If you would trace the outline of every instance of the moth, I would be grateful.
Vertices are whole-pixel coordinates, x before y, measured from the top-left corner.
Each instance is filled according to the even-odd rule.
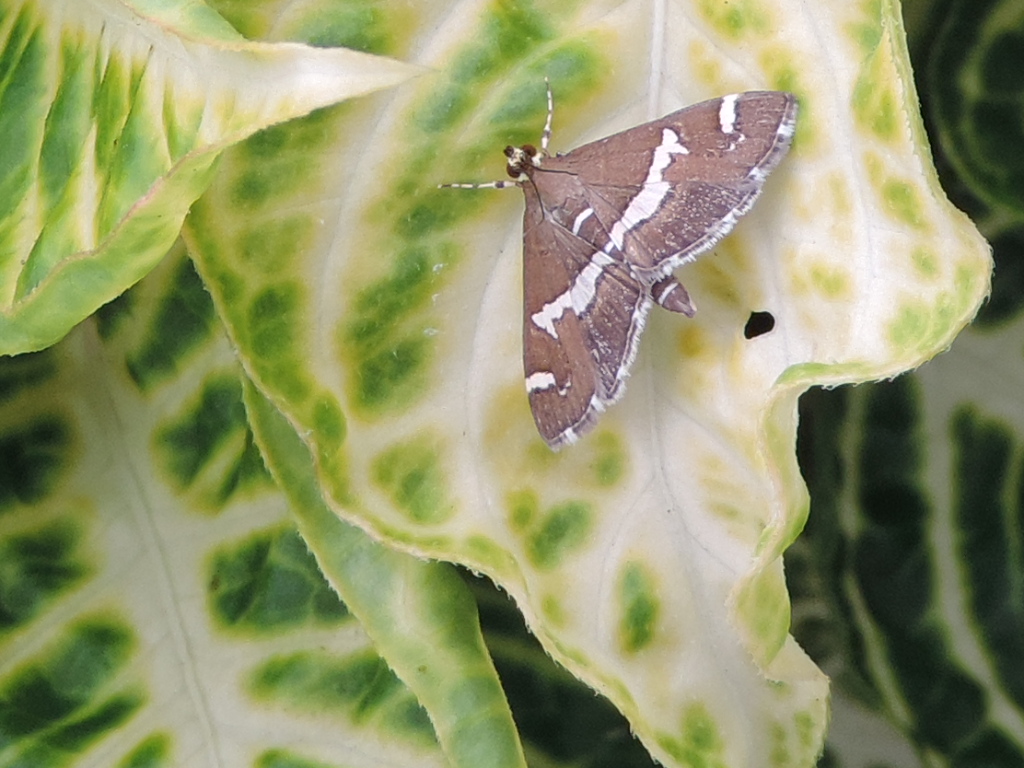
[[[442,187],[473,188],[521,187],[525,196],[523,263],[523,353],[525,385],[536,426],[544,441],[555,450],[572,443],[594,426],[599,415],[622,396],[651,305],[692,317],[696,311],[684,286],[673,275],[674,270],[716,245],[752,206],[769,175],[788,151],[794,132],[798,106],[794,94],[776,91],[750,91],[705,101],[562,154],[548,153],[554,103],[549,85],[547,119],[539,146],[505,147],[509,180],[480,184],[446,184]]]

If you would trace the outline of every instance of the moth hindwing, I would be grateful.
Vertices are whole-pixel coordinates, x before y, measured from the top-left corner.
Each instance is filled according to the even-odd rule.
[[[509,180],[480,184],[442,185],[458,187],[521,187],[525,195],[523,274],[523,354],[526,389],[538,432],[553,450],[572,442],[593,427],[599,414],[621,397],[651,304],[692,317],[694,310],[687,291],[671,272],[717,244],[752,206],[766,179],[790,148],[798,106],[792,93],[756,90],[709,100],[580,147],[564,155],[548,154],[553,100],[548,89],[548,116],[539,150],[531,145],[505,148]]]

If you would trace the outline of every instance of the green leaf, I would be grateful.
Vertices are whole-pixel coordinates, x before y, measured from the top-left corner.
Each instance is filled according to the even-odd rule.
[[[450,766],[439,749],[427,714],[325,580],[290,518],[288,504],[263,467],[247,423],[238,364],[216,325],[192,334],[190,344],[165,346],[165,357],[154,364],[166,306],[210,304],[180,248],[121,301],[105,310],[103,323],[86,322],[48,351],[0,359],[0,724],[4,766],[167,765],[342,765],[353,754],[368,755],[377,765]],[[437,640],[436,623],[422,623],[447,596],[437,593],[413,612],[406,610],[393,622],[391,644],[427,626],[434,631],[406,638],[408,648]],[[420,580],[405,594],[397,571],[390,582],[376,581],[377,595],[394,605],[428,582]],[[411,561],[410,569],[441,569],[392,552],[378,558]],[[460,680],[453,652],[443,667],[450,685]]]
[[[542,3],[486,6],[474,18],[440,16],[429,22],[438,43],[421,62],[438,72],[395,91],[392,102],[330,117],[335,143],[317,144],[323,123],[284,126],[231,152],[187,224],[189,246],[250,377],[310,447],[324,494],[339,515],[402,549],[457,562],[488,575],[512,595],[550,654],[617,704],[656,759],[667,765],[811,765],[819,749],[826,721],[826,680],[787,634],[790,616],[780,557],[804,525],[808,499],[794,456],[797,398],[808,386],[883,378],[918,365],[947,346],[987,293],[990,260],[985,242],[944,197],[929,163],[896,6],[877,3],[779,3],[686,3],[687,13],[656,20],[626,8],[596,14],[590,4]],[[793,153],[772,177],[759,204],[722,246],[680,274],[701,311],[694,322],[657,313],[651,319],[627,394],[589,438],[555,456],[537,438],[522,390],[519,200],[505,192],[436,190],[440,182],[484,180],[502,173],[500,147],[536,139],[544,122],[544,76],[555,91],[555,149],[564,149],[718,93],[765,87],[793,89],[802,103]],[[777,319],[776,332],[748,341],[741,332],[751,310],[769,310]],[[254,190],[240,206],[235,190]]]
[[[1024,66],[1024,9],[1010,0],[985,3],[952,2],[937,22],[925,74],[929,86],[938,139],[945,155],[974,195],[1004,215],[1020,220],[1024,206],[1024,116],[1024,89],[1015,74]]]
[[[189,207],[210,182],[220,151],[264,127],[402,81],[417,70],[398,62],[349,50],[322,50],[291,43],[249,43],[204,3],[104,0],[93,3],[56,3],[38,0],[5,3],[0,15],[0,202],[5,214],[0,223],[0,355],[38,350],[59,340],[70,328],[140,279],[162,258],[176,238]]]
[[[290,500],[303,538],[310,543],[322,570],[397,674],[410,686],[429,713],[446,756],[453,767],[526,766],[510,711],[479,629],[476,607],[452,567],[396,552],[369,538],[363,531],[338,519],[324,504],[315,481],[311,457],[290,426],[252,386],[245,387],[246,405],[270,468]]]
[[[889,760],[894,765],[1013,767],[1024,762],[1024,694],[1020,641],[1024,618],[1019,597],[1024,569],[1021,554],[1022,485],[1020,393],[1024,380],[1020,366],[1021,260],[1024,183],[1016,147],[1023,91],[1014,84],[1011,65],[1020,48],[1021,9],[1017,3],[934,3],[918,22],[916,58],[945,187],[991,239],[996,265],[990,299],[950,350],[906,377],[873,386],[814,393],[801,403],[801,460],[814,502],[798,559],[786,556],[796,595],[794,633],[852,699],[887,719],[922,760]],[[847,733],[847,746],[866,741],[861,733]]]
[[[180,217],[200,192],[185,233],[200,278],[175,255],[52,351],[0,359],[0,621],[0,728],[14,764],[141,764],[209,761],[266,766],[365,763],[422,766],[522,761],[471,611],[446,566],[415,558],[455,561],[492,577],[514,600],[549,655],[616,704],[654,758],[671,766],[812,766],[821,747],[828,707],[826,679],[788,634],[791,610],[780,558],[806,522],[808,499],[794,456],[797,396],[808,386],[892,377],[946,348],[988,289],[988,247],[939,190],[919,116],[897,8],[892,2],[686,1],[662,8],[555,2],[399,6],[365,0],[12,5],[1,11],[0,100],[43,107],[44,125],[0,111],[1,138],[37,151],[0,157],[0,187],[10,200],[0,237],[70,210],[71,233],[117,226],[97,193],[153,184],[138,200],[169,245]],[[437,183],[500,178],[504,144],[537,140],[545,114],[544,76],[555,90],[555,149],[564,150],[703,98],[756,87],[793,89],[802,105],[795,145],[754,210],[719,248],[679,272],[700,309],[696,320],[653,314],[625,397],[578,446],[553,455],[535,434],[523,391],[520,358],[520,201],[514,192],[437,190]],[[993,596],[982,552],[1005,565],[992,583],[1014,589],[1015,548],[963,546],[963,559],[928,549],[961,535],[983,542],[972,522],[980,489],[955,501],[960,528],[893,513],[894,538],[865,537],[852,577],[834,565],[829,597],[866,626],[806,647],[847,649],[849,667],[826,667],[889,715],[930,753],[1016,764],[1013,642],[991,642]],[[891,480],[940,496],[953,472],[994,478],[980,520],[1007,520],[1015,473],[941,456],[1015,455],[1011,410],[978,403],[1007,377],[963,381],[970,398],[928,385],[943,415],[938,440],[861,441],[850,465],[844,430],[831,433],[817,466],[867,468],[879,481],[844,514],[843,537],[880,525],[870,501]],[[542,670],[543,654],[500,638],[491,646],[532,764],[643,765],[622,746],[630,729],[596,711],[604,698],[566,694],[569,676]],[[427,74],[379,97],[314,112],[289,124],[234,117],[234,110],[288,109],[290,80],[317,51],[286,43],[246,43],[234,30],[253,38],[348,46],[415,61]],[[24,306],[34,332],[88,315],[94,284],[77,273],[72,261],[0,259],[11,293],[37,280]],[[988,323],[1008,331],[996,345],[980,341],[958,365],[978,374],[1018,358],[1013,289],[1005,289]],[[938,588],[918,601],[923,562],[969,585],[952,604]],[[81,162],[65,132],[102,146],[65,193],[61,164]],[[141,244],[122,249],[102,280],[164,254]],[[747,340],[742,330],[754,309],[774,315],[775,331]],[[38,27],[48,75],[21,68]],[[196,140],[195,104],[225,135]],[[873,420],[892,429],[920,427],[887,408]],[[79,40],[94,11],[107,23],[104,38]],[[300,521],[299,540],[256,442]],[[68,39],[84,51],[77,69],[53,42]],[[138,32],[193,57],[140,48]],[[163,101],[128,98],[151,79]],[[187,69],[199,52],[231,66]],[[65,206],[30,208],[45,193]],[[221,148],[273,122],[219,158]],[[192,158],[196,179],[176,179]]]

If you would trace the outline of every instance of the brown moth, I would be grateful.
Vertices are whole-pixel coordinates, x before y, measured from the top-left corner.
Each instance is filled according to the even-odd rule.
[[[441,186],[468,188],[522,187],[525,195],[523,275],[524,290],[523,345],[525,383],[533,416],[541,436],[554,450],[571,443],[593,427],[599,414],[621,397],[651,304],[692,317],[695,311],[685,288],[672,274],[675,269],[715,246],[753,205],[767,177],[788,151],[794,132],[798,104],[790,92],[752,91],[705,101],[562,154],[548,154],[553,108],[548,88],[548,116],[540,146],[505,147],[509,181]]]

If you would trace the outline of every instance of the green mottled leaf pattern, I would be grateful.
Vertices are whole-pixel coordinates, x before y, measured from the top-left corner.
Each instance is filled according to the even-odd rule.
[[[940,189],[920,116],[898,3],[888,0],[682,0],[645,4],[548,0],[392,3],[385,0],[0,0],[0,471],[0,766],[506,767],[547,766],[722,768],[1017,768],[1024,748],[1020,662],[1020,262],[1017,61],[1021,12],[1008,0],[914,5],[921,94],[947,189],[994,240],[997,285],[972,332],[915,375],[807,397],[801,412],[801,465],[796,464],[797,400],[808,387],[893,378],[945,350],[988,292],[991,261],[986,243]],[[801,106],[794,146],[753,210],[720,246],[678,272],[699,309],[696,319],[652,312],[626,395],[577,446],[554,454],[540,441],[528,410],[521,365],[521,194],[436,187],[503,177],[503,146],[537,141],[545,118],[545,77],[555,93],[553,151],[565,150],[705,98],[758,87],[793,90]],[[775,323],[769,332],[745,338],[753,312]],[[831,709],[835,738],[819,760]],[[827,674],[843,692],[830,701]]]
[[[988,290],[988,249],[968,221],[948,204],[929,165],[896,7],[886,3],[675,3],[655,18],[632,7],[538,2],[422,7],[433,45],[415,60],[433,71],[382,99],[272,129],[232,151],[188,220],[186,240],[250,378],[308,445],[322,490],[335,512],[403,550],[461,563],[490,576],[515,598],[532,629],[554,657],[617,704],[652,754],[665,765],[811,765],[820,747],[827,711],[827,681],[788,635],[789,609],[780,556],[804,525],[808,498],[793,455],[797,397],[807,386],[886,377],[921,363],[949,344]],[[774,175],[756,209],[720,248],[684,272],[700,311],[695,321],[652,315],[627,396],[578,447],[553,455],[538,439],[523,396],[520,336],[520,201],[514,193],[438,190],[439,182],[485,180],[502,174],[501,146],[536,140],[544,123],[544,77],[555,91],[555,148],[563,150],[717,93],[764,87],[794,89],[803,106],[793,153]],[[748,341],[741,330],[753,310],[771,311],[777,331]]]
[[[794,585],[800,597],[796,633],[849,696],[889,718],[922,756],[921,765],[1013,767],[1024,762],[1024,699],[1021,694],[1021,634],[1024,623],[1021,598],[1022,414],[1021,315],[1022,180],[1012,147],[1019,144],[1020,120],[1012,117],[1022,92],[1012,84],[1012,60],[1021,53],[1020,10],[1016,3],[952,3],[935,5],[919,28],[918,57],[946,184],[992,239],[996,265],[991,300],[983,306],[974,325],[948,351],[909,376],[872,387],[814,393],[802,403],[802,459],[814,503]]]
[[[867,390],[820,396],[807,404],[806,418],[817,421],[833,420],[842,437],[842,476],[812,473],[814,498],[833,499],[813,506],[820,518],[811,537],[819,548],[836,606],[846,606],[845,614],[832,614],[838,628],[849,622],[847,642],[860,650],[848,655],[839,680],[886,713],[922,747],[959,765],[1013,766],[1024,759],[1024,699],[1019,681],[1024,612],[1017,597],[1021,573],[1020,540],[1021,429],[1018,402],[1000,395],[985,371],[999,365],[1003,347],[995,339],[976,332],[959,340],[952,353],[929,363],[918,374]],[[1009,374],[1015,382],[1021,380],[1021,370]],[[937,476],[949,478],[944,484],[930,482]],[[959,363],[958,355],[972,361],[969,367]]]
[[[200,3],[20,0],[3,3],[0,12],[0,199],[5,215],[0,222],[0,355],[36,350],[58,341],[72,326],[135,283],[162,258],[176,238],[187,209],[209,183],[219,151],[263,127],[403,80],[415,70],[397,62],[347,50],[321,50],[290,43],[271,44],[248,42],[210,8]]]
[[[188,348],[169,346],[167,359],[146,361],[165,306],[184,303],[208,317],[209,300],[181,250],[105,313],[103,339],[90,321],[50,350],[0,361],[0,702],[3,764],[39,767],[72,765],[251,765],[442,766],[466,764],[442,758],[429,719],[457,721],[454,699],[430,716],[397,677],[324,578],[288,516],[287,504],[253,451],[237,364],[217,329],[194,335]],[[431,638],[463,631],[473,614],[459,580],[448,577],[448,590],[397,616],[410,633],[393,631],[389,640],[411,649],[435,646]],[[413,594],[401,588],[405,573],[378,567],[378,601],[367,604],[369,621],[386,622],[396,596]],[[482,684],[489,661],[480,649],[471,675],[455,671],[473,655],[464,650],[459,657],[434,658],[430,674]],[[446,567],[387,552],[425,574]],[[447,602],[460,605],[454,626]],[[421,574],[410,590],[431,584]],[[492,669],[490,685],[501,693]]]
[[[1016,75],[1024,64],[1024,9],[1011,0],[983,3],[961,2],[953,2],[939,22],[934,46],[929,53],[929,66],[926,71],[937,119],[937,134],[945,155],[955,166],[962,180],[970,186],[973,193],[1001,213],[1019,219],[1024,211],[1024,156],[1019,149],[1024,139],[1024,89]]]
[[[338,519],[324,504],[314,479],[312,459],[290,426],[252,386],[246,388],[246,404],[270,465],[293,506],[303,538],[310,543],[323,571],[350,605],[376,646],[411,687],[429,711],[444,752],[452,766],[526,766],[504,694],[480,634],[476,609],[454,569],[396,552],[370,539],[363,531]],[[395,621],[410,622],[409,630],[396,630]]]

